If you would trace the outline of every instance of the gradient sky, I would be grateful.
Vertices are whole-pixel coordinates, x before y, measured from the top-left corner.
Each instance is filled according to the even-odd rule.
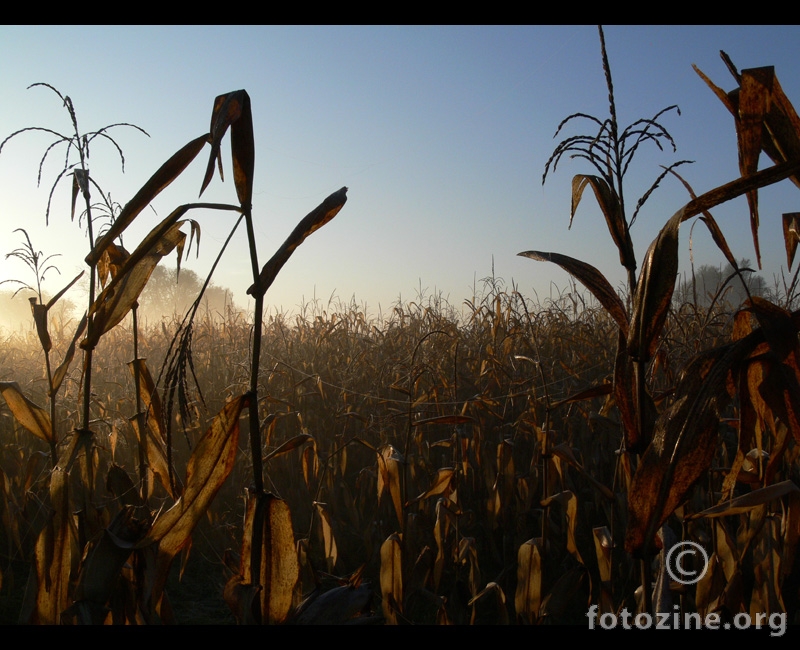
[[[565,159],[543,187],[541,173],[558,140],[552,139],[560,120],[577,111],[606,118],[609,105],[596,26],[160,26],[0,26],[0,140],[23,127],[38,126],[69,134],[69,116],[52,90],[28,85],[45,81],[73,99],[80,128],[90,131],[118,122],[136,123],[151,135],[121,126],[109,132],[125,153],[125,173],[111,143],[96,140],[91,151],[90,172],[104,190],[123,205],[164,161],[187,142],[207,131],[215,95],[242,88],[251,96],[256,144],[254,206],[260,266],[269,258],[299,220],[328,195],[346,184],[349,200],[337,217],[298,248],[266,296],[269,308],[291,311],[316,296],[324,309],[332,297],[365,305],[369,313],[388,312],[394,303],[440,294],[458,309],[491,272],[526,295],[545,300],[568,287],[568,276],[555,266],[517,257],[518,252],[532,249],[564,253],[594,264],[620,289],[624,281],[617,254],[592,195],[588,192],[569,231],[570,184],[574,174],[594,172],[585,162]],[[676,103],[681,110],[660,117],[677,144],[677,152],[643,147],[629,173],[626,198],[631,207],[665,165],[685,158],[696,162],[678,170],[699,194],[739,177],[733,118],[692,69],[693,62],[726,91],[736,85],[718,54],[725,49],[739,69],[773,65],[787,97],[800,107],[800,26],[607,26],[605,33],[621,127]],[[4,256],[22,243],[17,228],[26,227],[37,250],[54,255],[62,275],[49,274],[46,289],[53,294],[81,269],[89,246],[80,227],[69,219],[70,183],[63,180],[55,191],[49,228],[44,226],[48,191],[63,166],[64,146],[50,152],[37,190],[37,167],[53,136],[29,131],[7,142],[0,156],[0,280],[13,277],[33,281],[25,268]],[[780,214],[800,209],[798,190],[787,182],[761,192],[763,275],[768,282],[786,266]],[[196,201],[207,159],[206,150],[124,235],[130,251],[149,230],[179,204]],[[639,215],[632,233],[639,261],[665,221],[690,199],[678,181],[666,179]],[[249,304],[245,291],[252,282],[244,227],[237,232],[215,276],[215,283],[231,288],[242,307]],[[192,253],[185,266],[205,275],[235,220],[231,213],[193,212],[202,229],[199,259]],[[745,199],[738,199],[713,211],[735,254],[755,260]],[[691,233],[695,265],[725,262],[700,223]],[[235,203],[235,189],[229,172],[222,184],[217,175],[202,200]],[[690,221],[681,229],[681,269],[688,269]],[[590,124],[577,122],[562,135],[595,132]],[[226,170],[230,170],[227,137],[223,147]]]

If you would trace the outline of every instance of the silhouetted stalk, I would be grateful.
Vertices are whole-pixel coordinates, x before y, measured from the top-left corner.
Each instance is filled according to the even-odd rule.
[[[262,334],[263,312],[263,293],[259,291],[255,293],[253,336],[250,383],[249,418],[250,448],[253,465],[254,488],[259,495],[263,492],[264,486],[260,428],[258,405],[258,375],[260,364],[260,354]],[[259,268],[251,208],[247,208],[244,212],[254,284],[257,288],[260,284],[259,277]]]
[[[56,394],[53,388],[53,379],[49,355],[49,351],[45,350],[45,362],[49,388],[48,393],[50,414],[51,430],[50,447],[52,467],[55,469],[58,463],[57,446],[56,421]]]
[[[610,140],[614,150],[614,173],[612,179],[616,187],[611,188],[617,193],[620,212],[623,217],[622,221],[624,226],[626,237],[629,232],[630,225],[625,215],[624,192],[622,180],[624,175],[622,143],[619,137],[618,125],[611,72],[606,49],[602,25],[598,25],[599,34],[601,45],[602,62],[609,93],[609,107],[610,117],[609,126],[611,133]],[[627,268],[629,292],[632,296],[635,292],[636,286],[635,269]]]
[[[140,493],[143,501],[147,501],[149,490],[148,483],[147,444],[146,419],[143,412],[141,402],[140,369],[139,365],[138,338],[138,303],[134,303],[132,310],[132,315],[134,363],[133,362],[136,406],[136,414],[138,433],[139,472],[140,484]]]

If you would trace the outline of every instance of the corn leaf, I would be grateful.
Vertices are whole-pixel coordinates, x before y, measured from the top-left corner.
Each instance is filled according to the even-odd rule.
[[[694,358],[684,370],[676,388],[674,403],[659,416],[652,442],[645,451],[635,474],[628,495],[628,524],[625,543],[626,550],[636,555],[653,543],[655,532],[684,499],[692,486],[709,467],[717,446],[719,413],[730,400],[727,385],[728,373],[737,368],[758,343],[763,342],[763,332],[756,331],[739,341],[702,353]]]
[[[68,472],[60,467],[55,467],[50,478],[50,497],[53,514],[37,538],[34,553],[34,568],[37,580],[37,589],[32,623],[37,624],[54,625],[59,623],[61,614],[68,606],[70,599],[70,575],[74,541],[70,526],[71,514],[69,506],[69,495]]]
[[[766,504],[787,494],[800,492],[800,488],[798,488],[790,479],[782,482],[758,489],[692,515],[691,519],[700,518],[712,518],[740,514],[748,511],[758,506]]]
[[[201,196],[213,177],[215,161],[217,164],[222,178],[221,142],[229,127],[231,128],[231,142],[235,184],[239,201],[243,208],[248,209],[252,199],[252,191],[254,164],[254,143],[250,97],[244,89],[216,96],[212,113],[210,133],[211,151],[206,171],[200,191]]]
[[[636,264],[632,241],[629,232],[617,195],[603,178],[598,176],[577,174],[573,179],[572,186],[572,199],[570,219],[570,226],[587,184],[591,186],[605,218],[610,233],[619,253],[620,263],[629,270],[636,270]]]
[[[782,215],[784,239],[787,256],[787,264],[789,269],[791,269],[800,237],[800,212],[786,213]]]
[[[263,460],[266,461],[289,452],[306,443],[315,439],[309,434],[304,433],[293,437],[282,444],[277,448],[265,456]]]
[[[0,391],[13,415],[21,425],[36,436],[48,442],[52,442],[52,426],[49,413],[37,405],[26,397],[17,383],[12,381],[0,382]]]
[[[330,515],[324,504],[316,502],[314,504],[317,510],[322,531],[323,549],[323,554],[325,558],[328,572],[333,573],[338,557],[338,552],[336,543],[332,528]]]
[[[394,508],[399,524],[402,525],[403,519],[403,507],[400,488],[400,476],[402,472],[402,457],[392,445],[387,445],[380,450],[377,456],[378,466],[377,494],[379,503],[383,494],[388,492]]]
[[[89,334],[80,345],[85,349],[93,349],[103,335],[119,323],[128,313],[137,302],[140,295],[158,262],[184,241],[186,236],[180,229],[183,222],[175,222],[159,238],[152,238],[150,234],[127,260],[117,274],[97,298],[90,311],[90,316],[94,316],[94,322]]]
[[[515,608],[517,616],[523,619],[527,624],[533,624],[537,621],[542,598],[542,569],[541,538],[527,540],[521,545],[518,551],[517,584],[515,595]]]
[[[644,362],[650,358],[655,350],[669,310],[678,272],[678,232],[683,214],[679,212],[670,219],[660,232],[647,251],[639,280],[636,287],[631,324],[631,335],[628,341],[628,353],[632,358]]]
[[[206,189],[213,175],[214,161],[218,161],[221,177],[222,173],[220,145],[227,129],[231,127],[231,145],[234,180],[238,198],[243,209],[248,209],[252,201],[252,193],[255,151],[250,97],[245,90],[239,90],[216,97],[212,114],[210,135],[212,150],[200,194]]]
[[[258,603],[257,620],[274,624],[284,622],[291,611],[294,588],[299,576],[299,567],[289,506],[285,501],[267,493],[259,494],[248,492],[243,543],[240,582],[245,587],[242,594]]]
[[[209,139],[209,135],[205,134],[188,143],[159,168],[147,182],[126,205],[114,221],[111,227],[97,242],[85,261],[90,266],[97,264],[103,253],[110,244],[119,237],[141,211],[164,189],[182,173],[185,168],[189,165]]]
[[[385,540],[380,549],[381,564],[380,569],[380,580],[383,610],[387,623],[396,625],[398,621],[397,614],[402,613],[403,591],[402,566],[401,559],[402,554],[400,538],[395,532]]]
[[[153,602],[159,604],[170,564],[175,555],[189,543],[191,533],[198,522],[205,514],[210,504],[232,470],[238,446],[239,428],[239,418],[242,410],[248,403],[249,397],[242,395],[232,400],[219,412],[193,452],[187,467],[184,493],[174,505],[157,519],[146,537],[138,546],[142,547],[158,542],[158,556],[156,570],[156,580],[153,590]]]
[[[444,493],[446,497],[449,496],[449,491],[454,472],[453,468],[440,468],[437,471],[430,488],[415,498],[410,501],[413,503],[423,500],[432,496],[436,496]]]
[[[271,285],[279,272],[298,246],[311,234],[323,226],[335,217],[343,206],[347,199],[347,187],[342,187],[341,189],[328,196],[321,204],[300,221],[286,240],[267,263],[263,267],[257,284],[252,284],[246,292],[253,297],[263,296]]]
[[[547,261],[552,262],[560,266],[587,287],[611,316],[620,328],[627,339],[629,327],[628,316],[624,304],[619,296],[600,271],[591,265],[571,257],[557,253],[534,251],[525,251],[517,254],[537,261]]]
[[[132,505],[121,509],[98,539],[91,542],[82,566],[72,606],[66,611],[65,615],[75,614],[82,624],[103,624],[109,612],[106,606],[119,582],[120,572],[145,530],[143,523],[138,521],[133,517],[135,509]]]

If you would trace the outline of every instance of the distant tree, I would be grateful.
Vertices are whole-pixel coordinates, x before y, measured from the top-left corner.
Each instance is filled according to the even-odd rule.
[[[168,268],[158,265],[154,270],[139,300],[140,316],[151,322],[159,321],[165,318],[182,317],[197,298],[203,285],[203,280],[191,269],[181,269],[179,275],[176,268]],[[239,310],[234,303],[233,294],[230,289],[211,284],[204,293],[201,308],[224,318],[229,309]]]
[[[694,273],[694,277],[682,280],[675,294],[675,299],[678,303],[689,302],[694,302],[696,294],[697,306],[708,307],[714,298],[719,293],[717,300],[724,300],[732,306],[737,307],[747,299],[749,290],[750,295],[765,297],[768,293],[768,288],[763,277],[751,270],[741,271],[742,279],[736,276],[733,266],[729,263],[725,266],[701,265]],[[744,258],[739,261],[739,269],[750,269],[750,260]],[[747,291],[741,282],[743,278],[747,286]]]
[[[21,291],[14,297],[14,290],[9,290],[0,292],[0,327],[13,331],[26,330],[33,326],[33,320],[28,296],[34,296],[35,294],[31,292]]]
[[[35,327],[29,298],[36,297],[35,292],[24,289],[18,292],[14,290],[0,291],[0,328],[10,332],[15,332],[31,330]],[[77,307],[73,301],[63,296],[49,312],[48,320],[51,336],[60,332],[62,327],[66,325],[76,317]],[[43,293],[43,298],[46,303],[51,296]]]

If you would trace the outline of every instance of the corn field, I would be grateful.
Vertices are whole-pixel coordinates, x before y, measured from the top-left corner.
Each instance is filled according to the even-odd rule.
[[[677,290],[680,224],[699,218],[734,271],[728,282],[746,285],[743,270],[711,212],[719,204],[744,195],[759,267],[759,228],[778,228],[772,216],[761,223],[756,193],[765,185],[789,181],[800,187],[800,120],[771,67],[740,70],[722,53],[737,87],[728,93],[696,70],[735,119],[741,177],[698,196],[677,170],[686,160],[667,165],[632,209],[622,181],[639,147],[676,148],[662,121],[676,106],[622,128],[617,122],[611,73],[601,28],[601,49],[609,96],[608,118],[571,114],[556,128],[556,137],[581,123],[592,132],[563,137],[545,166],[543,183],[566,157],[592,169],[573,177],[570,221],[588,187],[600,207],[627,278],[627,293],[616,292],[599,269],[563,253],[529,250],[519,255],[562,267],[576,280],[569,290],[541,305],[494,276],[457,309],[437,295],[397,305],[379,320],[355,302],[309,303],[295,316],[265,310],[264,301],[271,283],[300,244],[345,209],[348,188],[338,189],[307,214],[263,266],[254,238],[252,206],[255,149],[250,98],[244,89],[215,97],[209,130],[177,150],[123,207],[113,204],[87,165],[90,146],[113,143],[113,129],[140,127],[118,123],[89,134],[79,131],[71,99],[47,84],[69,111],[74,133],[49,132],[67,149],[65,168],[53,184],[72,182],[71,211],[86,223],[89,297],[81,318],[52,309],[81,276],[46,300],[40,284],[50,265],[21,228],[22,246],[8,254],[28,266],[34,282],[16,280],[22,301],[29,297],[34,329],[3,337],[0,353],[0,622],[44,624],[587,624],[587,615],[695,613],[728,622],[745,613],[800,621],[800,567],[794,558],[800,531],[800,360],[797,273],[777,294],[732,304],[723,287],[702,303]],[[202,292],[185,315],[144,327],[138,322],[138,301],[156,265],[174,253],[179,263],[203,225],[187,215],[200,208],[231,219],[231,237],[243,223],[250,249],[252,313],[202,311]],[[149,219],[144,209],[208,147],[201,194],[222,168],[224,136],[229,137],[236,198],[228,204],[194,202],[177,206],[130,252],[119,239],[131,224]],[[640,259],[629,234],[640,208],[669,176],[687,193],[675,199],[676,210]],[[687,541],[701,546],[709,561],[700,580],[686,585],[670,575],[669,550]],[[799,212],[781,217],[789,269],[797,249]],[[758,171],[762,150],[774,164]],[[0,146],[36,128],[10,134]]]

